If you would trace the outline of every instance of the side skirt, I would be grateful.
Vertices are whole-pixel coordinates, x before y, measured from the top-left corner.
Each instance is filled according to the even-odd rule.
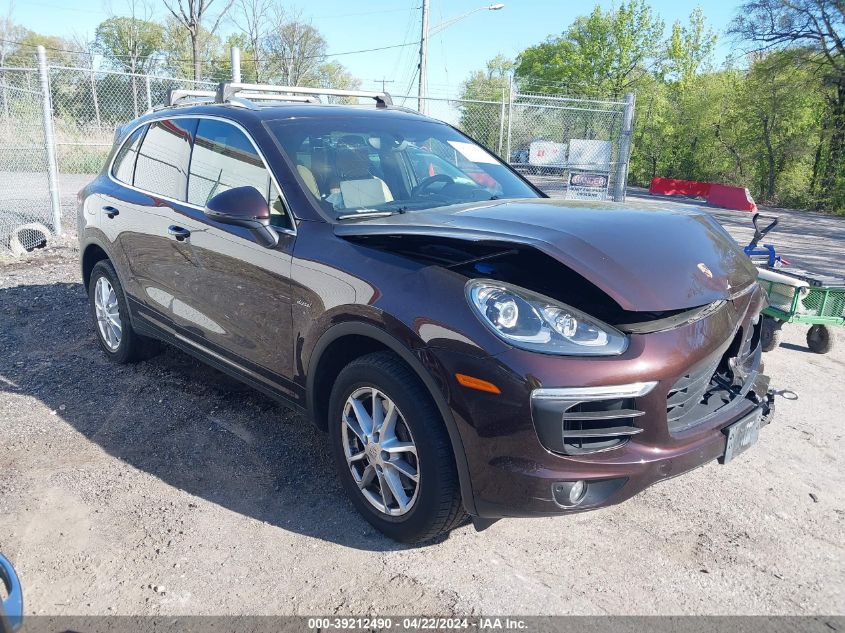
[[[253,376],[252,372],[232,361],[211,350],[191,341],[185,337],[181,336],[170,328],[154,321],[149,316],[136,314],[132,324],[134,328],[139,334],[160,340],[175,347],[208,365],[268,396],[301,414],[307,414],[305,407],[297,402],[284,392],[270,384]]]

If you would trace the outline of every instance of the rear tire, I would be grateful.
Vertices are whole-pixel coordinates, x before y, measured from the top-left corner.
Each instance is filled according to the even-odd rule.
[[[835,340],[835,336],[831,328],[825,325],[817,324],[810,327],[806,336],[807,344],[811,351],[818,354],[827,354],[834,348]]]
[[[93,267],[88,287],[89,305],[97,339],[100,346],[109,360],[121,364],[131,363],[149,358],[160,351],[160,343],[156,340],[141,336],[134,331],[131,324],[128,307],[122,287],[112,264],[109,260],[101,260]]]
[[[762,351],[769,352],[773,350],[779,346],[782,340],[782,323],[771,317],[764,316],[761,327],[761,343]]]
[[[342,484],[356,509],[373,526],[391,539],[405,543],[421,543],[445,534],[465,521],[467,515],[463,509],[457,472],[450,440],[442,418],[428,391],[413,371],[391,352],[378,352],[356,359],[341,371],[335,382],[330,397],[328,426],[332,452]]]

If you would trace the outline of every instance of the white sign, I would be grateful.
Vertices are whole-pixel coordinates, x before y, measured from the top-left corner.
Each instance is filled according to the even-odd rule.
[[[541,166],[549,165],[562,166],[566,164],[567,156],[567,145],[550,141],[533,141],[529,147],[529,164]]]
[[[571,139],[569,146],[569,165],[575,168],[609,172],[612,160],[612,143],[608,141],[577,139]]]
[[[575,200],[591,200],[595,201],[608,199],[608,189],[609,179],[607,174],[595,173],[579,173],[571,172],[566,193],[566,199]]]

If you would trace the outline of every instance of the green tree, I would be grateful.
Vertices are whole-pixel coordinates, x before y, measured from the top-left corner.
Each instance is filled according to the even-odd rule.
[[[102,22],[95,31],[94,48],[101,54],[108,64],[118,70],[131,73],[150,74],[156,69],[158,60],[164,46],[165,36],[164,26],[156,22],[132,17],[121,17],[113,16]]]
[[[466,133],[492,149],[498,149],[500,132],[502,125],[501,103],[506,99],[509,92],[511,73],[514,67],[513,62],[502,55],[498,55],[486,63],[486,69],[472,72],[469,78],[463,82],[461,87],[460,118],[460,127]]]
[[[241,50],[247,55],[242,64],[242,74],[250,76],[252,82],[261,83],[265,80],[264,73],[264,41],[270,33],[269,27],[272,22],[272,0],[236,0],[233,10],[232,21],[243,36]]]
[[[346,90],[355,90],[359,89],[361,85],[361,81],[350,73],[339,61],[331,61],[325,62],[318,67],[316,75],[316,81],[313,82],[313,87]]]
[[[761,56],[752,64],[743,87],[743,107],[752,130],[754,142],[747,145],[753,149],[758,181],[755,188],[766,202],[779,203],[786,199],[808,201],[812,166],[814,131],[819,122],[816,113],[824,111],[823,88],[814,75],[796,61],[795,51],[781,51]],[[783,179],[790,173],[804,183],[798,186],[793,181],[788,188]]]
[[[200,80],[207,79],[214,75],[216,66],[228,58],[220,38],[212,33],[204,30],[200,32],[197,40],[199,48],[196,52],[197,58],[194,57],[193,44],[189,39],[184,36],[184,29],[176,18],[168,16],[164,24],[163,67],[168,69],[168,73],[180,78],[193,79],[196,75],[196,60],[199,60],[200,68],[212,69],[207,73],[209,77],[200,76]]]
[[[673,24],[671,34],[667,47],[664,64],[664,70],[668,75],[668,79],[675,81],[682,87],[694,80],[699,73],[708,69],[718,38],[714,31],[707,26],[704,14],[700,7],[695,7],[690,15],[688,25],[683,25],[679,20]]]
[[[271,33],[265,40],[265,53],[267,57],[267,72],[282,84],[291,86],[310,85],[319,80],[319,69],[326,59],[327,43],[324,37],[311,23],[306,21],[298,14],[291,14],[280,9],[276,14]]]
[[[708,69],[717,40],[715,33],[707,25],[701,8],[695,8],[691,13],[686,24],[677,21],[673,24],[659,71],[659,78],[665,93],[663,124],[664,130],[653,130],[667,142],[670,148],[664,169],[669,176],[682,175],[703,180],[705,171],[714,168],[713,158],[720,165],[719,155],[714,152],[716,146],[713,130],[719,115],[718,107],[723,87],[720,77],[704,73]],[[703,155],[711,155],[711,160],[706,161],[700,160]]]
[[[800,63],[813,69],[825,84],[828,109],[823,137],[826,151],[819,152],[824,158],[820,171],[817,207],[845,209],[845,2],[841,0],[748,0],[742,4],[731,29],[734,34],[753,43],[761,50],[781,50],[788,49],[793,51],[792,63]]]
[[[51,64],[66,66],[78,66],[82,55],[87,54],[78,45],[71,41],[58,36],[45,35],[29,30],[25,30],[18,34],[17,44],[5,55],[5,65],[12,67],[36,67],[37,46],[41,45],[45,47],[48,59]]]
[[[653,178],[662,174],[673,145],[668,131],[673,122],[670,111],[668,90],[664,83],[653,77],[650,81],[644,82],[637,96],[636,116],[629,171],[631,181],[638,184],[647,184]]]
[[[516,76],[521,90],[539,92],[576,94],[590,97],[617,98],[634,89],[659,63],[665,24],[643,0],[630,0],[616,8],[604,12],[599,5],[587,16],[580,16],[560,37],[551,37],[541,44],[527,48],[517,57]]]
[[[9,3],[6,14],[0,17],[0,67],[6,66],[7,58],[10,54],[16,50],[16,42],[26,34],[26,29],[14,22],[13,17],[13,5]]]
[[[165,6],[175,20],[180,29],[188,34],[190,45],[190,56],[192,61],[193,79],[198,82],[202,77],[203,49],[207,49],[209,39],[215,35],[222,19],[233,4],[234,0],[227,0],[218,16],[212,23],[211,27],[205,27],[204,22],[215,0],[163,0]]]

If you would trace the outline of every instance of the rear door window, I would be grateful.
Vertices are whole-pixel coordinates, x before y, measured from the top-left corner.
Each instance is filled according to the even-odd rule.
[[[113,163],[112,174],[115,179],[126,184],[132,185],[138,152],[144,132],[147,126],[142,125],[130,135],[118,152]]]
[[[196,127],[196,119],[173,119],[152,122],[143,140],[137,159],[135,171],[134,184],[137,188],[178,201],[185,201],[186,197],[188,167],[190,159],[190,148],[193,133]]]

